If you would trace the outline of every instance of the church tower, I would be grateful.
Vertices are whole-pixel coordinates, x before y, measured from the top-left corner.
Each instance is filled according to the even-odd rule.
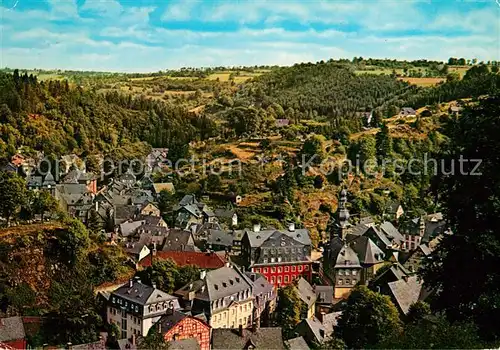
[[[338,208],[334,220],[335,220],[334,227],[334,231],[331,238],[336,236],[344,240],[346,236],[348,229],[350,226],[349,220],[350,216],[349,211],[347,208],[347,189],[342,189],[340,193],[339,200]]]

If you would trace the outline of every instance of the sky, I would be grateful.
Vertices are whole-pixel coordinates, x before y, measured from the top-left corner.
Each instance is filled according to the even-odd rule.
[[[399,0],[332,1],[324,0],[241,0],[237,1],[149,0],[0,0],[0,67],[19,68],[65,69],[128,72],[147,72],[184,67],[230,66],[247,65],[290,65],[301,62],[315,62],[321,60],[358,57],[446,60],[450,57],[476,58],[480,61],[500,60],[500,0],[429,0],[425,1]]]

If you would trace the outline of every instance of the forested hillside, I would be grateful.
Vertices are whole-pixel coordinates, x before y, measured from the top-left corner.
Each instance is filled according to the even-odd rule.
[[[75,87],[70,88],[67,82],[61,81],[38,82],[34,76],[11,74],[0,73],[0,154],[9,156],[14,154],[20,145],[41,151],[48,155],[52,154],[59,155],[73,153],[86,155],[92,152],[101,152],[117,158],[126,158],[147,154],[149,146],[167,147],[184,153],[186,144],[205,135],[210,128],[209,123],[205,118],[189,116],[186,109],[169,103],[155,101],[144,97],[121,94],[114,92],[102,94]]]

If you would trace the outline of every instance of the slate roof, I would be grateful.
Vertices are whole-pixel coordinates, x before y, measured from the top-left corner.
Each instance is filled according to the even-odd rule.
[[[310,349],[303,337],[298,337],[285,341],[285,343],[286,345],[289,350],[310,350]]]
[[[171,350],[194,350],[201,349],[201,348],[196,338],[185,338],[187,339],[176,340],[168,342],[168,349]]]
[[[142,233],[142,232],[150,234],[154,236],[161,236],[166,237],[169,233],[169,229],[165,227],[153,225],[144,224],[137,228],[137,232]]]
[[[130,222],[128,221],[123,223],[119,225],[120,232],[122,236],[127,237],[134,234],[140,226],[144,225],[145,221],[143,220],[139,220],[141,221],[134,221]]]
[[[321,317],[323,318],[322,323],[325,328],[326,332],[327,335],[331,334],[336,326],[337,326],[338,322],[339,319],[342,314],[342,311],[336,311],[338,312],[327,313],[329,314],[325,314]]]
[[[382,243],[386,245],[386,247],[382,247],[382,249],[388,247],[389,247],[392,245],[390,241],[385,234],[385,233],[375,227],[369,227],[369,229],[365,232],[374,232],[375,236],[377,236],[382,242]]]
[[[6,342],[16,340],[24,339],[26,336],[23,322],[21,317],[11,317],[5,318],[0,319],[0,342]]]
[[[197,249],[194,245],[193,239],[191,243],[189,241],[193,234],[189,231],[177,229],[168,229],[168,234],[165,239],[164,244],[161,251],[194,251]]]
[[[244,336],[240,336],[237,329],[212,329],[212,349],[226,349],[230,350],[239,349],[247,349],[250,345],[254,346],[254,349],[268,349],[270,350],[285,349],[281,327],[270,327],[266,328],[258,328],[255,333],[247,329],[242,330]]]
[[[233,244],[233,240],[235,240],[235,236],[233,235],[233,231],[229,230],[214,230],[210,229],[208,233],[207,242],[209,244],[225,246],[231,247]]]
[[[176,295],[187,296],[191,292],[195,292],[195,297],[202,300],[207,300],[211,301],[231,296],[237,293],[242,292],[252,287],[252,283],[248,277],[235,267],[228,267],[226,266],[215,270],[207,271],[204,279],[201,279],[187,285],[175,292]]]
[[[404,237],[403,236],[399,231],[391,222],[385,221],[380,225],[380,230],[384,232],[387,237],[390,241],[395,241],[399,243],[397,244],[400,244],[405,241]]]
[[[176,309],[180,308],[177,298],[160,290],[148,285],[144,284],[136,280],[133,280],[132,288],[128,282],[111,293],[111,296],[115,295],[120,297],[134,302],[139,304],[143,306],[162,301],[173,301],[175,306],[173,307]]]
[[[135,215],[137,210],[136,206],[132,205],[116,205],[115,208],[115,219],[118,220],[127,220],[133,218]]]
[[[166,333],[177,324],[183,320],[184,319],[188,317],[189,316],[185,314],[175,310],[171,313],[168,313],[162,316],[156,325],[157,325],[161,326],[161,333],[165,334]]]
[[[405,279],[401,279],[393,282],[389,282],[388,285],[391,294],[400,310],[405,314],[407,314],[411,305],[419,300],[422,290],[423,286],[423,282],[416,277],[418,276],[410,276]]]
[[[191,204],[197,204],[199,203],[195,196],[194,195],[190,195],[188,194],[183,197],[179,203],[179,206],[185,206]]]
[[[357,255],[354,250],[350,247],[346,245],[340,250],[336,260],[335,268],[342,267],[361,267],[359,259]]]
[[[285,234],[291,238],[305,245],[311,245],[311,241],[309,235],[309,231],[306,229],[297,229],[293,231],[285,230],[278,230],[274,229],[266,230],[262,230],[258,232],[254,232],[253,230],[246,229],[245,231],[248,236],[250,243],[251,247],[260,247],[273,233],[278,232]]]
[[[170,259],[174,261],[177,265],[181,266],[192,265],[196,266],[202,269],[215,269],[220,268],[225,266],[226,261],[223,255],[217,254],[218,253],[197,252],[183,251],[185,252],[175,251],[158,251],[154,259],[162,260],[166,260]],[[150,254],[139,263],[144,267],[151,266],[151,256]]]
[[[297,282],[297,293],[299,297],[303,302],[307,304],[308,307],[312,306],[315,303],[316,299],[316,293],[315,293],[313,288],[305,279],[301,277]]]
[[[333,286],[314,286],[314,291],[316,295],[316,303],[323,304],[333,304],[333,300],[334,288]]]
[[[219,218],[232,218],[236,212],[234,210],[230,209],[215,209],[214,212],[215,216]]]
[[[369,237],[365,236],[360,236],[351,242],[350,245],[354,251],[355,251],[359,258],[360,263],[366,265],[371,265],[379,263],[384,261],[385,254]]]
[[[304,319],[297,325],[296,329],[296,333],[303,336],[305,335],[305,333],[301,334],[300,328],[308,328],[314,336],[315,337],[315,341],[313,342],[320,344],[324,342],[325,338],[329,336],[329,335],[326,330],[322,323],[319,320],[315,319]]]

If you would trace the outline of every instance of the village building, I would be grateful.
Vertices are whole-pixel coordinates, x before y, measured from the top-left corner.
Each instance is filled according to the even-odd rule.
[[[129,338],[133,335],[138,336],[142,335],[146,336],[153,325],[170,309],[176,310],[180,308],[177,298],[166,293],[152,286],[143,284],[139,279],[131,279],[131,280],[111,293],[109,299],[107,307],[107,319],[108,323],[116,325],[121,331],[121,338]]]
[[[291,283],[300,277],[304,277],[306,280],[311,281],[312,275],[311,244],[308,229],[296,229],[294,224],[289,224],[288,229],[283,231],[274,229],[266,230],[260,230],[260,225],[255,225],[253,230],[246,230],[242,240],[242,258],[246,263],[247,267],[253,272],[261,273],[269,281],[277,287],[285,286]]]
[[[254,311],[253,318],[255,324],[263,326],[269,326],[274,311],[275,311],[277,304],[277,294],[273,284],[270,283],[263,275],[251,272],[244,272],[254,285],[252,291],[254,298]]]
[[[188,310],[193,314],[205,314],[209,324],[213,328],[237,328],[241,326],[245,328],[251,326],[253,321],[254,297],[252,293],[253,283],[245,274],[235,267],[227,264],[227,266],[214,270],[201,272],[200,279],[188,284],[175,292],[174,294],[182,299],[183,307]]]
[[[201,350],[210,350],[210,343],[211,327],[204,321],[194,317],[172,309],[168,309],[165,315],[162,316],[155,326],[157,332],[161,333],[164,338],[167,342],[191,339],[195,340]],[[175,346],[175,344],[170,344],[171,346]]]
[[[0,344],[4,344],[9,347],[16,349],[27,349],[26,335],[24,326],[22,318],[18,316],[14,317],[0,318]]]

